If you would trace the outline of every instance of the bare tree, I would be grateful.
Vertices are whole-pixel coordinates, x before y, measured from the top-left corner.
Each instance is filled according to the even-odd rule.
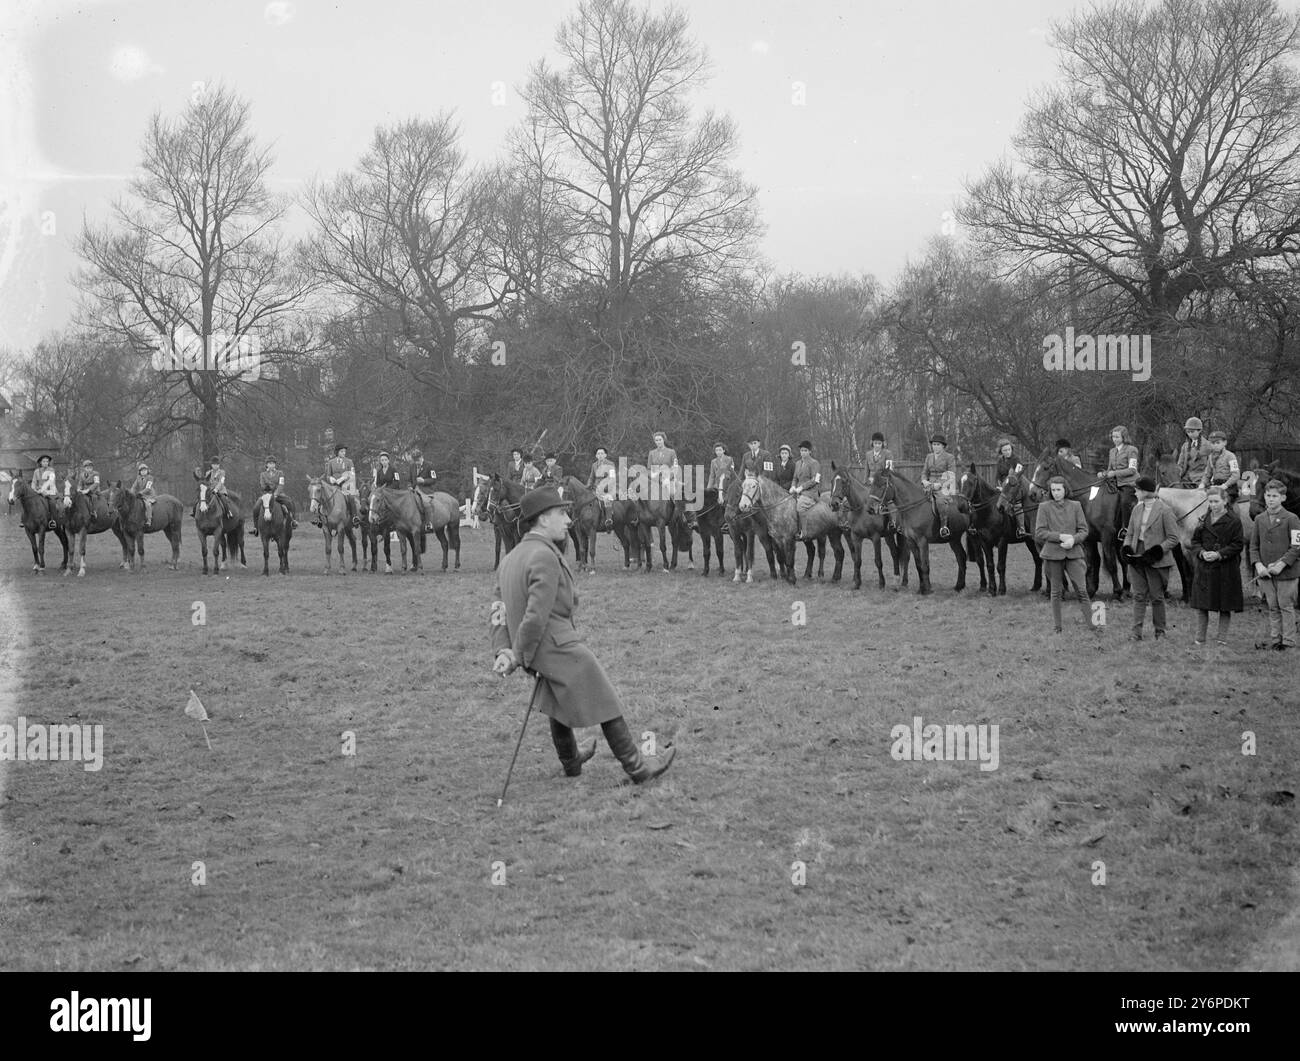
[[[1035,101],[1015,142],[1021,165],[1003,162],[968,189],[969,201],[958,214],[984,246],[1020,265],[1053,266],[1059,281],[1074,280],[1074,294],[1107,291],[1116,296],[1115,315],[1153,337],[1154,371],[1141,402],[1150,421],[1179,415],[1170,402],[1170,381],[1199,367],[1177,337],[1190,303],[1197,294],[1240,284],[1247,266],[1300,253],[1300,167],[1300,80],[1291,62],[1300,44],[1300,16],[1280,10],[1275,0],[1165,0],[1149,10],[1135,0],[1075,15],[1054,29],[1054,43],[1061,51],[1061,82]],[[1213,393],[1199,393],[1198,403],[1213,403]]]
[[[117,201],[112,209],[117,228],[84,226],[79,251],[89,266],[81,273],[87,324],[99,334],[149,359],[158,371],[145,401],[152,411],[142,428],[146,443],[198,424],[204,449],[213,453],[221,444],[224,406],[248,386],[249,377],[274,371],[276,364],[299,357],[300,351],[279,346],[275,338],[307,288],[294,273],[275,230],[286,204],[266,191],[265,176],[272,163],[267,152],[258,149],[249,130],[249,107],[222,86],[202,92],[176,121],[154,114],[144,141],[143,175],[131,182],[131,202]]]
[[[493,319],[491,314],[512,288],[497,270],[489,218],[502,190],[500,175],[472,170],[457,145],[459,133],[449,114],[432,120],[416,120],[377,130],[371,147],[354,173],[344,174],[331,184],[310,186],[303,204],[317,226],[304,247],[304,264],[320,281],[355,305],[359,318],[382,313],[395,339],[377,350],[384,358],[406,369],[416,380],[454,400],[464,387],[462,349],[466,336]]]
[[[709,112],[692,124],[686,97],[707,79],[708,63],[704,50],[688,39],[686,15],[671,7],[658,16],[634,8],[627,0],[582,0],[576,13],[560,27],[555,41],[567,68],[555,71],[543,60],[536,65],[523,92],[534,128],[564,149],[545,170],[545,179],[554,185],[582,242],[573,267],[606,288],[608,301],[620,303],[645,276],[664,266],[717,278],[746,261],[758,224],[754,207],[756,189],[727,164],[739,146],[734,122]]]

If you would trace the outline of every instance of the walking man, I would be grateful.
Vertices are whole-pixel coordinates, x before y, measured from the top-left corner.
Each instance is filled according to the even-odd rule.
[[[584,642],[573,619],[579,601],[571,571],[556,543],[565,541],[571,521],[566,503],[554,488],[542,488],[525,495],[520,504],[520,525],[524,533],[518,545],[501,560],[492,614],[491,639],[495,659],[493,671],[504,676],[521,666],[539,681],[538,709],[550,718],[551,736],[566,776],[575,777],[595,752],[595,739],[579,747],[573,729],[600,724],[611,749],[635,783],[644,783],[668,770],[676,751],[670,744],[656,765],[646,762],[625,721],[620,698],[591,649]]]

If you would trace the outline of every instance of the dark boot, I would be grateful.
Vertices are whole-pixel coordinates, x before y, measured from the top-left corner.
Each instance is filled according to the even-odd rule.
[[[602,731],[613,752],[622,764],[625,771],[635,783],[640,784],[653,779],[667,770],[675,755],[675,747],[668,746],[666,755],[659,757],[658,764],[652,765],[641,756],[639,747],[633,738],[624,719],[620,717],[602,724]]]
[[[947,508],[946,504],[941,507],[939,503],[938,496],[934,494],[933,501],[934,511],[940,522],[940,528],[939,533],[941,539],[947,539],[950,535],[950,531],[947,525]]]
[[[582,764],[594,757],[597,741],[593,738],[581,747],[577,743],[573,730],[552,718],[550,722],[551,735],[566,776],[575,777],[581,774]]]

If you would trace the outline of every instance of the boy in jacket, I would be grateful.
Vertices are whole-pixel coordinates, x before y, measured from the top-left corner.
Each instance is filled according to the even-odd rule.
[[[1273,478],[1265,487],[1265,510],[1255,520],[1251,534],[1248,556],[1265,596],[1269,612],[1269,641],[1256,643],[1256,647],[1283,651],[1296,646],[1297,620],[1297,586],[1300,579],[1300,517],[1282,507],[1288,489],[1282,481]]]

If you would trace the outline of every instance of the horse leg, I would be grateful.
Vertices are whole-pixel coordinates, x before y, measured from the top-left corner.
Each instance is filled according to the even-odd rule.
[[[265,523],[259,528],[264,554],[264,567],[263,572],[264,576],[269,576],[269,558],[271,527],[269,523]]]
[[[1007,595],[1005,572],[1009,541],[1007,535],[999,537],[998,548],[998,587],[997,592],[999,596]]]
[[[968,555],[963,543],[961,534],[952,534],[949,539],[949,543],[958,565],[958,575],[957,582],[954,588],[956,592],[961,592],[965,589],[966,571],[968,560]],[[988,562],[990,579],[993,575],[992,547],[990,542],[986,547],[988,551]]]
[[[200,539],[202,562],[202,573],[205,575],[209,574],[208,557],[208,535],[200,530]]]

